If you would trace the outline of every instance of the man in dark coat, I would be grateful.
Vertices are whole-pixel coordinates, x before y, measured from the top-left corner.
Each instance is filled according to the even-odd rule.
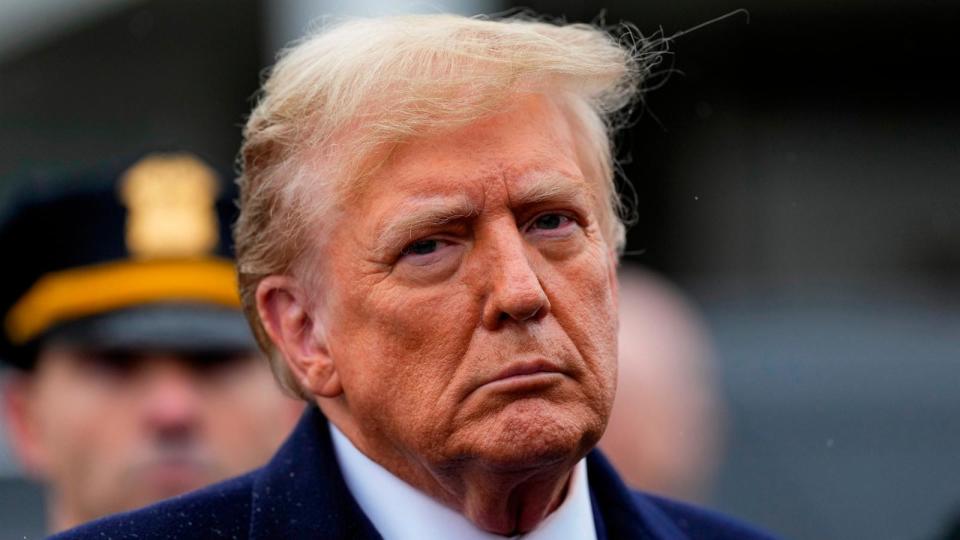
[[[200,492],[82,528],[64,538],[501,538],[766,538],[763,534],[706,511],[629,492],[600,455],[591,452],[607,425],[616,382],[617,318],[616,265],[625,235],[614,186],[609,134],[612,114],[630,104],[650,66],[644,43],[624,45],[596,28],[516,19],[495,21],[436,15],[348,21],[299,43],[276,64],[245,129],[240,218],[235,230],[241,297],[249,320],[281,383],[314,404],[291,438],[265,469]]]
[[[118,515],[80,528],[56,538],[103,538],[101,532],[115,539],[163,540],[240,539],[260,540],[365,539],[382,538],[350,493],[338,466],[326,421],[317,409],[310,407],[292,436],[267,466],[235,479],[131,513]],[[613,539],[703,540],[766,539],[772,538],[725,516],[686,504],[632,491],[624,485],[602,454],[594,450],[586,458],[590,482],[590,508],[598,540]],[[397,512],[405,512],[405,501],[396,501]]]

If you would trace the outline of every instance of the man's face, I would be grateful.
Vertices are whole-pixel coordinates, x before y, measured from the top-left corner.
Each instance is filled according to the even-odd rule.
[[[166,354],[138,354],[122,351],[106,352],[50,345],[41,351],[35,373],[23,379],[15,390],[20,400],[15,437],[26,463],[49,484],[53,527],[59,529],[110,513],[136,508],[251,469],[266,461],[290,429],[300,409],[299,404],[280,394],[263,359],[250,354],[206,355],[195,357]]]
[[[368,453],[391,451],[436,465],[470,462],[505,471],[525,468],[584,454],[602,434],[611,405],[616,377],[616,315],[613,254],[598,225],[598,188],[582,173],[571,128],[561,110],[546,98],[530,97],[508,111],[441,136],[422,138],[397,148],[343,210],[320,252],[324,278],[315,316],[321,322],[351,416]]]

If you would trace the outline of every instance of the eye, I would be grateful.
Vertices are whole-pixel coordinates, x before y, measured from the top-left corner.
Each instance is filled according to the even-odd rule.
[[[88,350],[84,351],[77,351],[77,356],[81,361],[86,374],[102,379],[125,379],[134,375],[143,364],[143,357],[135,352],[120,350]]]
[[[552,212],[541,214],[528,223],[527,230],[532,233],[540,233],[548,236],[563,235],[572,231],[571,226],[576,223],[574,218],[563,213]]]
[[[427,255],[435,252],[440,246],[440,242],[435,239],[425,239],[416,241],[410,244],[401,251],[401,255]]]
[[[549,214],[545,214],[538,217],[533,221],[532,226],[533,227],[543,230],[552,230],[560,228],[569,223],[571,219],[564,215],[556,213],[551,213]]]
[[[424,283],[439,279],[455,271],[459,264],[463,250],[463,242],[457,239],[450,239],[442,237],[432,237],[413,241],[405,246],[401,251],[394,264],[399,276],[417,282]]]
[[[240,371],[246,362],[255,361],[256,354],[245,350],[211,350],[209,351],[195,351],[188,353],[182,353],[178,355],[181,359],[195,374],[213,377]]]

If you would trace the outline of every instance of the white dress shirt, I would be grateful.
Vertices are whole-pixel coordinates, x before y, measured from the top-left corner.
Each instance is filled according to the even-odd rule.
[[[443,505],[400,479],[364,455],[332,423],[329,424],[336,456],[348,488],[362,510],[385,540],[453,539],[464,540],[502,540],[506,537],[480,530],[461,514]],[[581,460],[573,469],[565,500],[537,528],[524,535],[513,537],[528,540],[580,539],[597,540],[588,486],[585,460]]]

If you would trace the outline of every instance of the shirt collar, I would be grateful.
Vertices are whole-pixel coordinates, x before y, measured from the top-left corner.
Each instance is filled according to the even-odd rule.
[[[385,540],[409,540],[427,538],[456,538],[466,540],[503,540],[504,537],[480,530],[461,514],[441,504],[400,479],[361,453],[331,422],[330,429],[336,457],[348,488],[365,514]],[[535,529],[527,534],[515,537],[527,540],[546,540],[576,538],[596,540],[585,462],[581,460],[573,469],[565,500]]]

